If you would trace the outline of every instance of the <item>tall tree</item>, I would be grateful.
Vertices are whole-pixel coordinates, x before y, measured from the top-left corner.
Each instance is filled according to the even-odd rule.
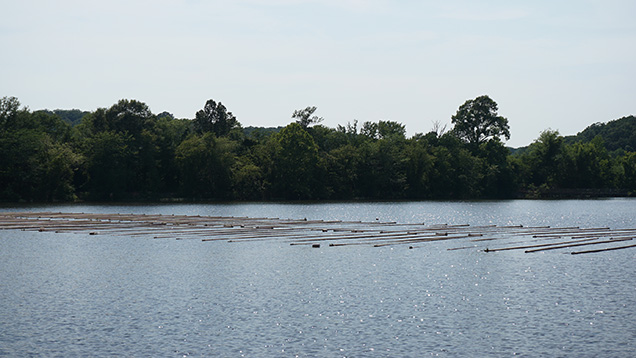
[[[86,158],[86,172],[87,182],[84,188],[88,190],[88,194],[91,199],[106,200],[115,200],[122,199],[134,189],[135,162],[139,152],[129,144],[133,142],[131,135],[110,131],[101,131],[83,141],[83,153]]]
[[[186,119],[174,119],[173,117],[159,114],[153,133],[153,142],[156,147],[157,170],[161,178],[161,189],[164,193],[173,194],[178,191],[180,180],[180,171],[175,161],[176,149],[187,137],[191,121]]]
[[[498,107],[496,102],[486,95],[483,95],[472,100],[467,100],[450,119],[454,125],[453,132],[457,137],[470,144],[474,150],[482,143],[494,138],[498,139],[502,136],[509,140],[510,136],[508,121],[507,119],[497,114]]]
[[[480,186],[482,190],[481,195],[488,198],[503,198],[512,197],[518,189],[516,183],[509,159],[510,151],[499,140],[495,139],[481,144],[475,160],[479,161],[481,165],[481,181]]]
[[[398,137],[390,137],[370,141],[366,141],[359,146],[359,156],[360,160],[357,169],[358,171],[356,176],[358,180],[357,186],[360,191],[360,196],[366,198],[389,198],[394,199],[403,198],[406,191],[407,177],[405,169],[406,161],[402,159],[406,156],[404,152],[405,142]]]
[[[355,198],[358,194],[357,184],[358,180],[357,175],[360,162],[360,158],[357,147],[351,144],[348,144],[341,147],[331,150],[325,159],[326,171],[326,182],[331,198],[336,199],[350,199]]]
[[[611,187],[619,183],[612,183],[613,179],[617,178],[617,175],[612,175],[611,169],[610,157],[604,145],[602,137],[598,136],[588,143],[578,142],[565,147],[564,160],[565,167],[563,171],[563,186],[571,188],[594,188]]]
[[[6,97],[6,96],[0,99],[0,130],[3,130],[11,128],[13,123],[16,119],[20,108],[20,104],[19,100],[15,97]]]
[[[176,162],[181,171],[182,187],[182,192],[189,197],[212,199],[224,199],[231,196],[231,170],[235,157],[235,143],[227,138],[217,138],[210,132],[203,135],[194,135],[183,141],[176,149]]]
[[[69,125],[53,113],[42,111],[32,113],[26,108],[20,109],[20,104],[16,97],[5,97],[0,100],[0,200],[68,200],[73,198],[74,188],[72,184],[74,177],[74,171],[79,164],[80,158],[72,149],[69,143],[71,129]]]
[[[629,152],[618,160],[619,164],[623,167],[623,173],[624,173],[621,177],[622,182],[619,183],[621,187],[627,189],[631,191],[631,195],[636,195],[636,152]]]
[[[318,108],[314,106],[309,106],[304,109],[294,111],[291,118],[295,119],[298,124],[306,130],[310,125],[319,123],[323,121],[324,119],[313,114]]]
[[[108,109],[101,108],[83,117],[81,124],[75,127],[78,135],[81,139],[82,152],[86,158],[86,187],[95,198],[102,199],[116,199],[132,194],[137,196],[146,195],[157,190],[160,181],[157,165],[155,135],[156,117],[145,103],[134,100],[122,99]]]
[[[205,133],[212,132],[218,137],[220,137],[228,135],[232,129],[240,127],[240,124],[232,113],[227,111],[227,108],[220,102],[218,103],[211,99],[206,102],[206,103],[203,109],[198,111],[195,116],[194,123],[194,130],[199,133]]]
[[[122,99],[107,109],[103,108],[99,108],[94,112],[88,114],[82,118],[81,122],[78,126],[78,131],[84,136],[91,136],[101,132],[108,131],[124,134],[129,134],[136,139],[139,137],[143,130],[152,127],[156,118],[145,103],[135,100]]]
[[[428,141],[422,137],[410,139],[405,151],[406,159],[406,180],[409,198],[419,199],[428,198],[430,195],[430,177],[432,173],[434,161],[434,157],[429,152],[430,147]]]
[[[146,104],[136,100],[130,100],[122,99],[116,104],[110,107],[105,113],[106,118],[111,130],[122,133],[128,133],[136,137],[140,135],[143,129],[150,127],[155,118]]]
[[[33,200],[44,199],[37,196],[38,192],[44,179],[44,175],[46,162],[45,157],[48,149],[47,144],[46,134],[30,129],[22,129],[14,131],[0,131],[0,198],[7,199],[14,201],[23,200]]]
[[[273,180],[275,195],[279,197],[283,197],[287,199],[311,199],[318,193],[322,184],[319,180],[319,162],[318,147],[310,134],[297,123],[291,123],[280,131],[276,136],[277,148],[274,159]]]
[[[535,142],[531,144],[528,150],[521,158],[525,168],[528,172],[522,175],[527,183],[537,187],[552,188],[560,183],[563,174],[564,150],[563,137],[559,135],[559,132],[554,130],[546,130],[541,133],[539,137]]]

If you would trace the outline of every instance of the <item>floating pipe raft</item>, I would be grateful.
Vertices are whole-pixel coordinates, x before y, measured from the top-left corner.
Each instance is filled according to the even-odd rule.
[[[578,254],[609,251],[636,247],[632,245],[615,246],[615,244],[636,239],[636,228],[611,229],[606,227],[594,228],[566,227],[527,227],[520,225],[499,226],[495,225],[473,226],[467,224],[451,225],[447,224],[427,225],[423,223],[399,223],[379,220],[364,222],[360,221],[322,220],[238,217],[147,214],[34,212],[0,212],[0,230],[18,230],[72,234],[122,236],[155,239],[197,239],[203,241],[249,242],[267,240],[278,240],[294,245],[300,245],[318,248],[324,243],[331,247],[362,245],[377,247],[406,245],[410,248],[423,247],[426,243],[451,240],[464,243],[460,246],[451,248],[447,250],[473,249],[488,252],[523,250],[528,253],[532,252],[564,249],[583,246],[605,244],[609,246],[601,249],[570,252]],[[481,246],[493,242],[501,243],[501,247],[491,248]],[[513,242],[506,245],[512,238]]]

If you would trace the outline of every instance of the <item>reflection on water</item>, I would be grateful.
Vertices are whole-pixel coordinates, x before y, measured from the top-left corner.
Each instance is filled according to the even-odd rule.
[[[454,243],[434,242],[417,249],[359,246],[314,249],[275,241],[240,243],[140,239],[131,237],[0,231],[0,356],[213,356],[228,357],[299,356],[303,357],[428,356],[458,357],[473,356],[596,356],[631,357],[635,349],[636,249],[576,256],[556,252],[532,254],[514,251],[486,253],[475,250],[446,251]],[[446,203],[261,204],[116,206],[59,206],[46,208],[57,211],[118,212],[249,216],[316,219],[389,220],[402,222],[541,225],[635,227],[636,201],[624,199],[592,201],[526,201]]]

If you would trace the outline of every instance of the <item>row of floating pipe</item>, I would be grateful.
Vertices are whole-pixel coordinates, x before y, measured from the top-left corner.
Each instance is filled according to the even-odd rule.
[[[427,225],[423,223],[403,223],[375,221],[364,222],[360,221],[322,220],[234,217],[190,215],[74,213],[50,212],[2,212],[0,216],[0,229],[11,230],[36,230],[41,232],[74,233],[93,235],[142,236],[158,239],[174,238],[180,240],[196,238],[206,241],[246,242],[260,240],[286,240],[292,245],[308,245],[314,248],[320,248],[322,243],[329,243],[329,247],[356,245],[368,245],[376,247],[407,245],[411,249],[420,247],[416,245],[434,241],[466,240],[473,245],[448,248],[448,250],[474,249],[489,252],[523,250],[527,253],[591,245],[610,244],[632,240],[636,237],[636,228],[612,229],[607,227],[591,228],[509,225],[503,226],[492,225],[474,226],[467,224],[452,225],[448,224]],[[607,251],[635,247],[636,245],[622,245],[593,250],[571,252],[576,254]],[[503,243],[499,248],[479,247],[487,242]],[[504,243],[510,239],[522,239],[510,245]],[[554,240],[558,242],[536,242]]]

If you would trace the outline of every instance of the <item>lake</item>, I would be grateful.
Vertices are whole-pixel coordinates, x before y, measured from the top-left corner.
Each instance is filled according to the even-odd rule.
[[[184,357],[502,357],[515,355],[529,357],[633,357],[636,351],[636,248],[580,255],[558,250],[529,254],[519,250],[485,253],[481,247],[450,251],[458,242],[440,241],[425,243],[412,250],[404,245],[377,247],[362,245],[331,247],[290,246],[286,239],[243,242],[159,239],[121,235],[96,235],[10,230],[0,230],[0,356],[22,357],[123,356]],[[270,203],[101,205],[87,204],[0,206],[0,211],[36,211],[268,217],[330,220],[395,221],[399,223],[550,226],[636,228],[636,199],[609,199],[601,200],[449,202],[306,203]]]

